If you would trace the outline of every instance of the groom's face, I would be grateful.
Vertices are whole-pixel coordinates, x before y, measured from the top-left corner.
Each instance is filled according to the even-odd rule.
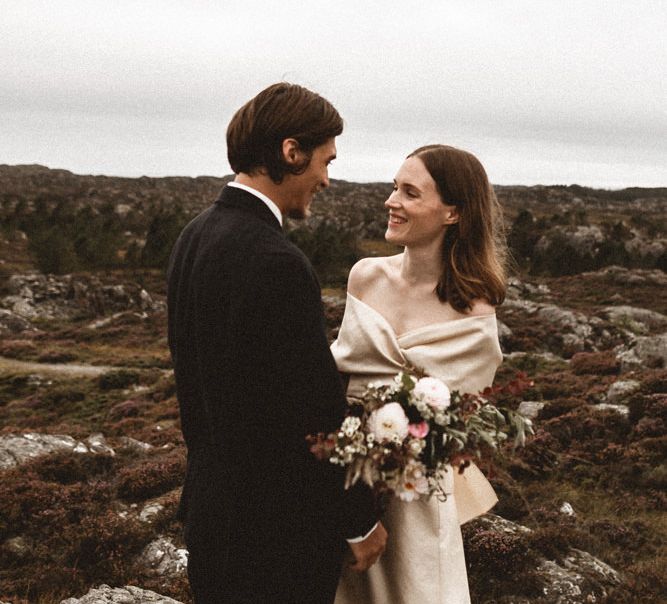
[[[314,195],[320,190],[329,186],[328,169],[329,165],[336,157],[335,138],[332,138],[314,149],[308,166],[302,174],[294,175],[290,174],[285,176],[284,183],[289,190],[289,198],[287,212],[287,216],[291,218],[304,219],[310,214],[310,206]]]

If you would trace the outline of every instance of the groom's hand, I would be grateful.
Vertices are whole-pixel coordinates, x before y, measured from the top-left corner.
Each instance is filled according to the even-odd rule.
[[[387,533],[381,522],[378,522],[377,526],[369,536],[364,541],[349,544],[355,559],[355,562],[351,564],[350,569],[357,571],[362,572],[367,570],[375,563],[385,550],[387,538]]]

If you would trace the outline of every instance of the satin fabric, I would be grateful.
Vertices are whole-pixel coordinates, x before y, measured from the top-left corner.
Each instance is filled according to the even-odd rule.
[[[447,474],[445,489],[449,496],[445,502],[436,499],[403,502],[393,497],[383,521],[389,535],[386,551],[381,558],[367,573],[359,574],[344,568],[335,604],[466,604],[470,602],[460,524],[486,512],[497,502],[495,491],[474,464],[461,475],[452,471]],[[430,325],[397,335],[387,320],[378,311],[348,293],[346,310],[337,340],[331,346],[339,371],[350,374],[348,396],[360,395],[371,382],[389,383],[406,364],[421,368],[430,375],[440,378],[453,390],[476,393],[491,385],[496,370],[502,360],[495,315],[474,316]]]

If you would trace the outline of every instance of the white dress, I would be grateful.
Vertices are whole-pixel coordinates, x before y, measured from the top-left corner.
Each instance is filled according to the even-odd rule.
[[[435,498],[405,503],[393,497],[382,521],[389,535],[386,550],[377,563],[366,573],[356,573],[345,568],[338,589],[335,604],[466,604],[470,602],[460,524],[489,510],[498,501],[492,487],[474,464],[462,476],[449,471],[445,489],[449,496],[444,503]],[[430,375],[441,378],[453,390],[476,393],[491,385],[496,370],[502,360],[495,315],[473,316],[418,328],[397,336],[385,318],[370,306],[348,294],[346,310],[337,341],[331,347],[340,371],[350,374],[349,394],[360,394],[370,382],[390,382],[406,363],[423,369]]]

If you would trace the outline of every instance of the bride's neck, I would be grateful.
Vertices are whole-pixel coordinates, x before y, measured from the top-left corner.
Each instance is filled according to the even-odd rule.
[[[400,270],[401,277],[406,283],[412,286],[421,285],[426,285],[435,287],[440,279],[442,271],[442,262],[440,256],[440,246],[431,245],[422,247],[405,247]]]

